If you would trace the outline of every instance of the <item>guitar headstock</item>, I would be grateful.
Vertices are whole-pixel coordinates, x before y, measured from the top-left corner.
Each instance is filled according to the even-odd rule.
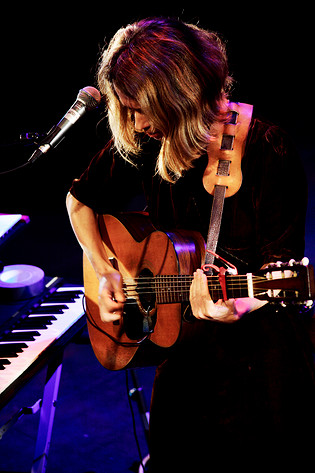
[[[315,292],[314,271],[313,266],[309,264],[308,258],[304,258],[299,262],[292,260],[286,263],[279,262],[273,263],[258,273],[259,277],[254,279],[254,287],[255,297],[273,302],[294,303],[302,304],[308,307],[311,307],[315,298]]]

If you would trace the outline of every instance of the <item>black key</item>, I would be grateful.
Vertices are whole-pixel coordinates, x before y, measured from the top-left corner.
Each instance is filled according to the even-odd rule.
[[[17,333],[11,332],[7,334],[6,334],[1,337],[1,341],[13,341],[11,342],[18,341],[31,341],[35,340],[35,337],[40,335],[41,334],[37,331],[30,331],[28,332],[15,332]]]
[[[61,314],[66,310],[68,309],[68,306],[64,304],[60,304],[58,305],[40,306],[33,309],[32,308],[31,314]]]
[[[5,368],[6,366],[12,363],[7,359],[0,359],[0,370],[6,369]]]
[[[27,348],[28,345],[24,343],[8,343],[4,344],[0,344],[0,357],[2,358],[6,358],[17,357],[18,353],[22,353],[23,349]]]
[[[78,291],[72,290],[68,290],[70,291],[65,291],[55,292],[49,296],[48,301],[49,302],[53,302],[53,301],[57,302],[61,302],[68,303],[73,302],[78,298],[80,294],[83,294],[83,291],[79,290]]]
[[[21,320],[15,325],[15,329],[28,330],[38,330],[47,328],[47,325],[51,325],[53,320],[57,320],[55,316],[38,316],[36,317],[28,317]]]
[[[17,324],[15,328],[17,330],[43,330],[47,329],[48,322],[46,324],[36,320],[34,321],[28,322],[26,321],[20,324]],[[48,323],[51,325],[51,322]]]
[[[57,294],[50,297],[48,302],[73,303],[75,302],[76,297],[69,295]]]

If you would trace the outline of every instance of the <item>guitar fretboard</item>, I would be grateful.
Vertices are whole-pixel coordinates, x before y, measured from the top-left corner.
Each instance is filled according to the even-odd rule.
[[[189,300],[189,293],[191,284],[193,279],[191,275],[179,275],[175,276],[163,275],[159,275],[152,279],[151,285],[155,287],[156,301],[158,303],[175,303],[187,301]],[[228,298],[238,298],[253,295],[252,274],[245,276],[226,275],[226,286]],[[223,291],[218,276],[208,276],[208,285],[211,297],[214,300],[218,300],[223,298]]]
[[[313,270],[311,266],[296,266],[291,269],[278,270],[269,272],[267,271],[262,275],[255,275],[248,273],[245,275],[231,275],[227,274],[225,277],[225,285],[227,298],[257,297],[264,300],[278,300],[280,291],[281,291],[281,300],[286,301],[306,301],[314,298],[314,289]],[[158,275],[150,277],[139,277],[129,282],[125,282],[125,288],[127,297],[152,298],[153,297],[158,304],[164,304],[185,302],[189,301],[190,288],[193,277],[192,275]],[[208,286],[211,297],[214,301],[224,298],[222,286],[218,275],[207,276],[208,280]]]

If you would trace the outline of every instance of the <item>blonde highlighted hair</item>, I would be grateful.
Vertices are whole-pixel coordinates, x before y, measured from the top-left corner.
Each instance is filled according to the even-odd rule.
[[[148,117],[152,128],[163,134],[161,150],[157,160],[157,171],[163,179],[173,182],[193,165],[193,161],[205,151],[211,138],[210,125],[216,121],[222,119],[221,112],[222,102],[231,83],[224,44],[215,33],[200,28],[174,19],[162,18],[154,18],[140,21],[119,30],[114,36],[108,46],[103,52],[100,60],[98,72],[98,84],[101,92],[107,99],[108,117],[116,148],[130,162],[140,151],[138,135],[135,131],[131,111],[121,104],[114,90],[114,85],[127,97],[136,101],[144,114]]]

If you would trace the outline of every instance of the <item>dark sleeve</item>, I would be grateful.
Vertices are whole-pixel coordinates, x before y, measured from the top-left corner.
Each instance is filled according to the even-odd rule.
[[[112,142],[109,142],[106,147],[96,154],[87,168],[79,178],[74,180],[70,189],[70,193],[78,200],[99,214],[110,213],[132,210],[143,210],[145,204],[143,196],[142,183],[139,173],[136,167],[128,163],[114,152],[112,148]]]
[[[256,184],[253,188],[254,205],[256,212],[256,240],[260,254],[262,264],[279,260],[300,259],[304,256],[305,232],[305,219],[307,203],[307,183],[302,164],[294,145],[286,134],[276,126],[269,126],[265,131],[262,138],[256,145],[256,151],[261,157],[258,163],[256,159],[256,169],[253,169]]]

